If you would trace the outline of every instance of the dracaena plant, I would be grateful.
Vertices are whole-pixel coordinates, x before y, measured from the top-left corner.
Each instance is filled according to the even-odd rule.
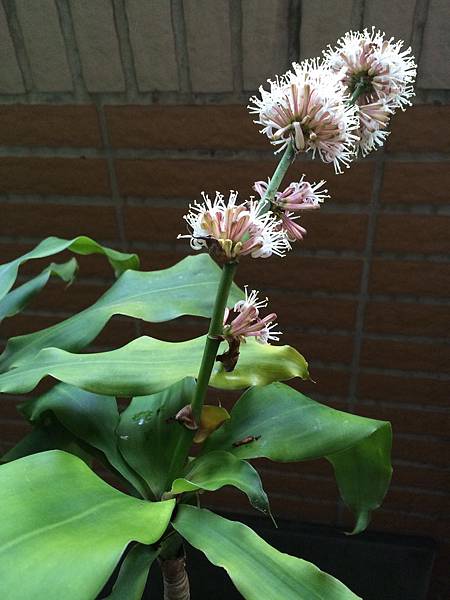
[[[277,343],[281,334],[275,314],[258,291],[239,287],[233,281],[241,261],[253,261],[256,274],[261,260],[273,254],[281,259],[306,233],[299,220],[303,211],[316,210],[329,197],[323,181],[311,184],[304,175],[281,191],[280,185],[295,157],[302,152],[334,165],[336,171],[384,143],[391,114],[409,103],[416,68],[410,52],[378,32],[348,33],[320,59],[297,64],[251,99],[251,110],[265,135],[284,153],[271,179],[254,183],[256,197],[240,202],[237,193],[206,195],[186,213],[187,237],[195,253],[168,269],[140,273],[137,257],[105,248],[85,236],[70,241],[50,237],[22,257],[0,267],[0,318],[9,318],[24,308],[53,275],[70,283],[77,271],[75,258],[62,265],[53,264],[24,284],[13,288],[21,263],[67,250],[80,254],[103,253],[113,267],[118,280],[90,307],[47,329],[10,339],[0,358],[0,392],[12,394],[30,393],[47,375],[58,381],[54,387],[19,407],[34,429],[5,456],[0,472],[0,596],[9,600],[91,600],[97,596],[124,554],[111,595],[111,599],[141,599],[151,563],[158,560],[163,574],[165,599],[182,600],[190,598],[183,544],[200,549],[213,564],[224,567],[243,597],[253,600],[335,600],[357,598],[345,585],[303,560],[278,552],[247,527],[201,508],[202,493],[233,485],[245,494],[253,506],[270,516],[269,500],[251,460],[262,457],[282,463],[324,458],[332,464],[342,499],[355,515],[354,534],[366,528],[372,511],[380,505],[390,481],[390,424],[345,413],[316,402],[281,381],[309,378],[307,362],[297,350]],[[205,336],[174,343],[143,336],[114,351],[82,353],[116,313],[155,323],[190,315],[211,319]],[[245,390],[230,412],[208,400],[209,389]],[[92,459],[107,466],[121,483],[119,492],[91,471]],[[133,399],[119,412],[117,397]]]

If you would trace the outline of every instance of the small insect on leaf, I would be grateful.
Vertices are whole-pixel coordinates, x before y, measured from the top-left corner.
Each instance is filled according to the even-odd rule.
[[[241,440],[237,441],[232,444],[233,447],[239,447],[250,443],[258,440],[262,437],[259,435],[260,436],[249,435],[251,436],[247,436]]]

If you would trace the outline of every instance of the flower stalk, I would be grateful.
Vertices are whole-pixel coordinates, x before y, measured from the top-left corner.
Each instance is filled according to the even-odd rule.
[[[291,140],[287,145],[287,146],[283,155],[272,177],[264,195],[260,201],[260,213],[262,214],[268,211],[274,198],[289,167],[295,159],[295,150],[293,142]]]
[[[223,322],[226,305],[233,280],[237,267],[237,262],[230,262],[224,264],[214,306],[200,367],[193,399],[191,404],[192,412],[195,422],[199,423],[201,412],[205,397],[207,388],[220,344],[223,331]]]

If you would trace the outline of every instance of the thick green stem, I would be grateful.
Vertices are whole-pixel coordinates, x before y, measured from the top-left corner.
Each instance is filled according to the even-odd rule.
[[[274,197],[289,167],[292,163],[295,157],[295,151],[293,142],[290,141],[271,179],[265,194],[260,203],[261,209],[261,213],[267,212],[270,208],[270,204]]]
[[[207,388],[218,350],[221,341],[220,337],[223,331],[223,319],[227,301],[235,272],[238,264],[234,262],[232,263],[227,263],[223,266],[221,278],[215,301],[215,303],[207,337],[197,380],[197,384],[192,402],[192,410],[194,419],[199,422],[202,408]]]
[[[223,330],[223,318],[229,293],[238,263],[226,263],[223,268],[222,275],[218,290],[200,367],[194,396],[191,404],[193,416],[196,422],[199,422],[202,408],[207,388],[220,344]],[[260,203],[262,213],[267,212],[274,197],[288,169],[295,157],[295,150],[293,142],[289,143],[271,179],[265,194]]]

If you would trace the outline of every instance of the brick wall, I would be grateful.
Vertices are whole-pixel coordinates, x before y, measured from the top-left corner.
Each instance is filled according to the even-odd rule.
[[[327,179],[331,198],[320,211],[303,218],[309,235],[285,260],[243,261],[237,278],[266,292],[285,332],[283,341],[294,345],[309,359],[315,384],[294,384],[316,399],[340,409],[391,421],[394,429],[394,477],[384,506],[373,516],[372,530],[432,536],[440,547],[431,599],[446,599],[448,560],[450,556],[449,499],[449,309],[450,286],[448,189],[450,184],[450,74],[442,64],[448,46],[442,26],[449,8],[440,0],[388,2],[265,1],[143,3],[138,0],[89,2],[44,1],[37,12],[33,3],[5,1],[0,6],[0,32],[3,36],[4,61],[0,65],[0,241],[1,263],[21,254],[48,234],[69,237],[84,233],[110,246],[138,252],[145,270],[168,266],[187,254],[186,244],[176,240],[188,202],[204,191],[236,189],[249,195],[253,181],[270,176],[275,164],[273,153],[244,108],[250,91],[272,73],[283,70],[294,57],[313,55],[351,26],[374,23],[411,41],[420,60],[418,104],[395,118],[387,147],[338,176],[321,163],[298,159],[291,172],[292,180],[305,172],[310,180]],[[275,513],[281,517],[344,526],[350,521],[338,497],[331,469],[324,461],[297,465],[261,463],[263,480]],[[67,293],[54,281],[23,314],[2,324],[2,345],[7,337],[43,328],[87,306],[100,295],[112,278],[102,259],[82,257],[80,277]],[[172,338],[194,336],[199,322],[185,318],[164,328],[115,317],[96,342],[98,348],[118,347],[142,332]],[[6,449],[23,435],[27,426],[16,417],[14,397],[0,404],[1,450]],[[238,494],[230,491],[209,499],[210,504],[245,512],[246,505]],[[22,278],[38,270],[41,265],[29,264],[22,271]],[[45,46],[34,33],[39,26],[48,35]],[[319,18],[324,9],[329,19]]]

